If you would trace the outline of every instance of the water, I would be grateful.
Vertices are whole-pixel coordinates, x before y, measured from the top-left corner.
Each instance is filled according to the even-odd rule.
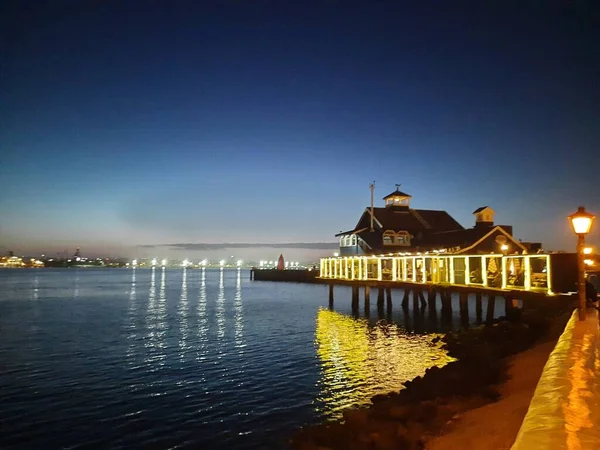
[[[156,269],[53,269],[0,271],[0,448],[201,448],[220,449],[285,448],[292,431],[301,425],[338,417],[345,407],[367,403],[372,395],[399,389],[403,381],[422,374],[427,367],[446,364],[449,358],[432,341],[433,335],[406,331],[415,327],[434,332],[440,327],[434,322],[421,323],[398,308],[385,317],[377,313],[375,304],[366,318],[361,308],[361,317],[351,316],[349,288],[336,288],[336,311],[322,307],[328,303],[326,286],[248,281],[248,271],[226,270]],[[399,293],[395,293],[395,305],[399,304]]]

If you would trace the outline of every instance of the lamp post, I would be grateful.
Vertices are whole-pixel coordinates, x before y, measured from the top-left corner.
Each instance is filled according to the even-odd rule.
[[[584,207],[580,206],[576,212],[568,216],[574,231],[578,238],[577,252],[578,274],[578,289],[579,311],[579,320],[585,320],[586,316],[586,294],[584,261],[585,235],[589,233],[593,221],[595,217],[592,213],[586,212]]]

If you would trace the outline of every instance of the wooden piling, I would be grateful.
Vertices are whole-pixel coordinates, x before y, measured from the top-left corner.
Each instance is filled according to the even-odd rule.
[[[427,301],[430,311],[436,309],[436,297],[437,293],[435,289],[431,287],[428,291],[428,297]]]
[[[480,292],[476,292],[476,321],[479,323],[483,322],[482,321],[482,297]]]
[[[377,306],[379,308],[383,308],[384,302],[384,294],[385,294],[383,286],[378,289],[378,293]]]
[[[447,291],[441,294],[442,304],[442,316],[451,316],[452,311],[451,300],[451,292]]]
[[[486,322],[490,322],[492,321],[494,317],[495,303],[495,295],[490,294],[488,298],[488,301],[486,315]]]
[[[413,310],[416,311],[420,308],[418,308],[418,303],[420,294],[420,290],[416,289],[414,289],[413,292]]]
[[[370,293],[371,289],[370,286],[365,286],[364,289],[364,297],[365,303],[368,302],[370,302]]]
[[[386,288],[386,292],[387,308],[388,311],[391,311],[392,307],[392,297],[391,288]]]
[[[334,301],[334,285],[335,284],[331,283],[329,285],[329,305],[330,309],[333,309]]]
[[[422,310],[427,304],[425,299],[424,294],[422,290],[420,290],[419,293],[419,297],[421,305]]]
[[[358,309],[359,303],[359,290],[358,286],[352,286],[352,308],[353,310]]]
[[[409,288],[405,288],[402,302],[402,308],[406,310],[408,309],[408,305],[409,301],[410,290]]]
[[[469,320],[468,299],[468,293],[466,292],[462,292],[459,294],[460,310],[460,315],[461,321],[464,325],[468,325]]]
[[[513,303],[512,299],[512,295],[508,294],[504,296],[505,317],[506,315],[507,319],[510,315],[512,310],[512,303]]]

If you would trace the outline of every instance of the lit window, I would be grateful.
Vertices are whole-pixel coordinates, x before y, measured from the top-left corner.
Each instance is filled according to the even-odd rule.
[[[396,245],[407,246],[411,245],[410,244],[410,236],[408,232],[405,231],[401,231],[397,233],[396,238]]]
[[[384,232],[383,237],[383,244],[386,245],[394,245],[396,235],[394,231],[389,230]]]

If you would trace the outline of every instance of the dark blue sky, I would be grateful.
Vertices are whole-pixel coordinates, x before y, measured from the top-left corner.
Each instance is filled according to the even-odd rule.
[[[471,226],[473,209],[489,204],[497,211],[496,222],[514,225],[515,235],[525,240],[542,240],[548,248],[569,248],[575,242],[564,218],[581,204],[600,214],[600,9],[595,1],[492,2],[386,1],[80,1],[4,1],[0,7],[2,53],[0,79],[0,173],[3,184],[0,248],[54,251],[79,245],[93,252],[145,244],[245,242],[332,242],[335,232],[352,228],[369,200],[368,182],[377,180],[377,201],[398,183],[413,196],[414,208],[446,209],[465,226]]]

